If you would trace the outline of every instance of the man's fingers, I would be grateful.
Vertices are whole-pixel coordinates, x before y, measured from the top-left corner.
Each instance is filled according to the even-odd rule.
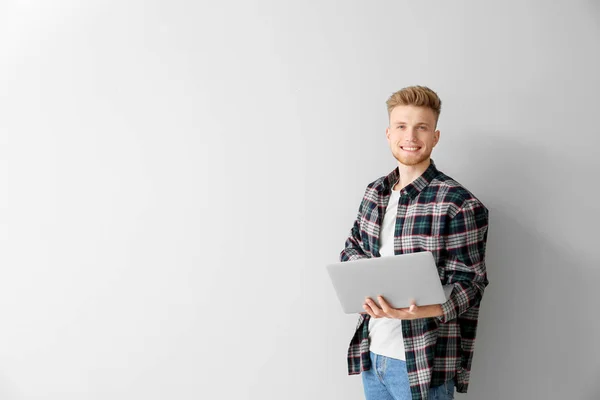
[[[367,314],[374,318],[381,318],[385,317],[389,318],[406,319],[414,319],[420,310],[416,304],[415,300],[411,300],[410,306],[406,308],[393,308],[382,296],[378,296],[378,299],[380,307],[369,297],[365,298],[365,303],[363,306]]]
[[[392,308],[382,296],[378,296],[379,303],[381,304],[382,310],[385,315],[390,318],[395,318],[396,316],[395,309]]]
[[[379,318],[395,318],[393,314],[393,309],[386,303],[381,301],[381,297],[379,300],[380,300],[381,309],[372,299],[368,298],[367,297],[367,302],[370,306],[373,311],[377,316]]]
[[[383,312],[377,305],[374,301],[370,300],[369,300],[368,304],[371,308],[373,312],[373,313],[379,317],[383,317]]]
[[[365,302],[366,304],[370,309],[373,314],[378,318],[384,317],[386,316],[384,312],[380,309],[374,301],[369,298],[367,298]]]
[[[364,304],[363,307],[368,315],[369,315],[373,318],[377,318],[375,314],[374,314],[372,309],[370,308],[368,304]]]
[[[413,313],[417,311],[417,307],[416,303],[414,299],[412,299],[411,302],[411,304],[409,308],[409,312],[411,312]]]
[[[395,310],[397,310],[407,313],[413,314],[418,312],[419,311],[419,307],[416,304],[414,300],[411,300],[411,303],[409,307],[403,308],[399,308]]]
[[[381,306],[383,310],[387,312],[390,309],[389,305],[382,296],[378,296],[378,299]]]

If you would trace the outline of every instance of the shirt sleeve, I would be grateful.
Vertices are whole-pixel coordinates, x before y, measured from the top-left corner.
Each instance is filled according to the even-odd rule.
[[[443,323],[458,317],[474,306],[479,305],[488,282],[485,263],[485,256],[488,228],[489,212],[483,204],[475,199],[466,201],[457,214],[450,220],[445,238],[445,251],[446,256],[443,262],[448,284],[453,285],[452,293],[447,301],[442,305],[443,315],[436,317]]]
[[[362,240],[360,234],[360,222],[364,201],[364,197],[360,204],[357,216],[350,231],[349,235],[345,241],[344,249],[340,252],[339,259],[341,262],[361,259],[366,258],[370,258],[365,253],[361,245]]]

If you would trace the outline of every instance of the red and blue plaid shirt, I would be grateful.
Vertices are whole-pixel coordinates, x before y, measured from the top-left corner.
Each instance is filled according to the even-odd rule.
[[[395,227],[394,250],[395,255],[430,250],[434,256],[442,284],[453,285],[451,296],[442,306],[443,316],[401,321],[408,375],[413,400],[427,399],[429,389],[455,378],[457,392],[467,393],[475,341],[480,302],[488,282],[485,264],[485,255],[488,227],[488,209],[471,193],[456,181],[437,169],[434,162],[430,159],[430,165],[422,175],[401,190]],[[380,244],[379,237],[381,225],[393,186],[399,179],[399,169],[395,168],[391,173],[376,180],[367,186],[355,221],[339,257],[341,262],[380,256],[379,249]],[[348,348],[348,374],[353,375],[370,369],[368,324],[370,315],[359,315],[355,333]]]

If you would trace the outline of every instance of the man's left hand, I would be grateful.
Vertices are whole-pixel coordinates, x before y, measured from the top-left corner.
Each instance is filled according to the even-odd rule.
[[[368,315],[369,314],[372,318],[380,318],[411,319],[425,318],[439,316],[443,315],[441,304],[422,306],[417,306],[413,300],[409,308],[392,308],[382,296],[378,296],[378,301],[381,306],[381,308],[369,297],[365,298],[365,303],[363,307]]]

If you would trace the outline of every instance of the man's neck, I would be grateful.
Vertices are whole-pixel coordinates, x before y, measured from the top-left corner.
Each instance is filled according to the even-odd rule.
[[[398,161],[400,179],[399,177],[399,183],[394,186],[394,190],[400,190],[405,187],[411,183],[420,176],[426,171],[430,164],[430,157],[419,164],[407,166],[399,162]]]

